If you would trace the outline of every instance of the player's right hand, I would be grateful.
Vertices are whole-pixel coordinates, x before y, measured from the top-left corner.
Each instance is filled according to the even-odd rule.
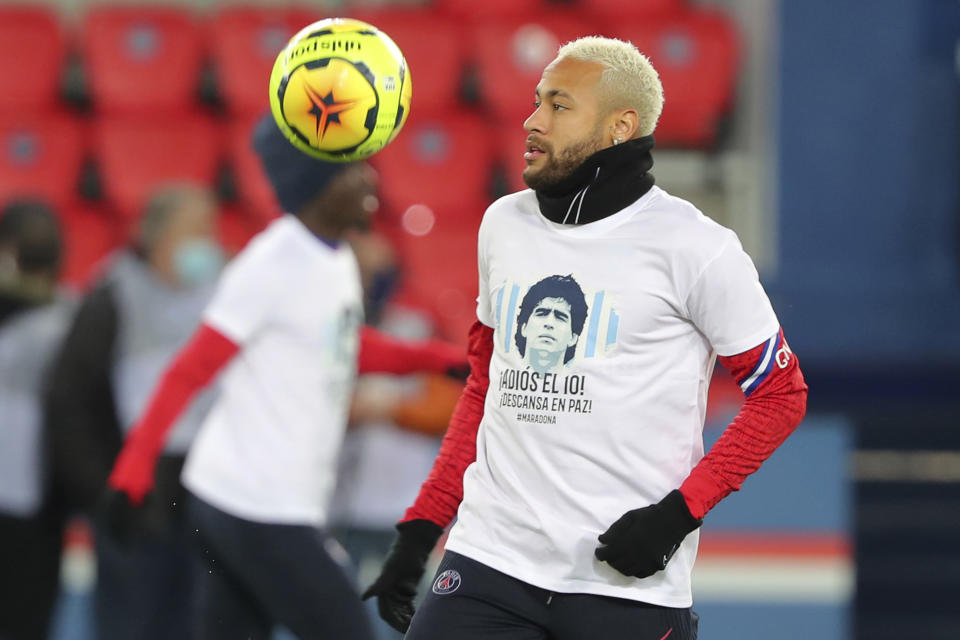
[[[443,528],[428,520],[418,519],[399,523],[396,527],[399,533],[396,537],[378,578],[361,596],[365,600],[376,596],[378,600],[378,610],[382,619],[399,632],[406,633],[415,611],[413,602],[430,553],[443,533]]]

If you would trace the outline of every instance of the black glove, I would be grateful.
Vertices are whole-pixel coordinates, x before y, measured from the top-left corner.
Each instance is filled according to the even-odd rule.
[[[378,610],[382,619],[399,632],[406,633],[415,610],[413,604],[421,578],[424,573],[427,559],[443,532],[443,528],[428,520],[418,519],[401,523],[396,526],[398,533],[377,579],[362,595],[363,601],[375,595],[378,599]]]
[[[678,490],[674,490],[657,504],[627,512],[597,538],[601,544],[595,551],[596,558],[607,563],[622,574],[639,578],[646,578],[663,569],[687,535],[702,524],[702,520],[695,519],[691,514],[682,495]]]
[[[450,378],[462,382],[466,382],[471,372],[470,364],[464,363],[463,364],[455,365],[448,367],[445,372],[445,375]]]
[[[111,535],[119,542],[125,545],[140,534],[141,528],[140,520],[143,508],[133,505],[127,493],[108,486],[101,495],[96,506],[97,514]]]

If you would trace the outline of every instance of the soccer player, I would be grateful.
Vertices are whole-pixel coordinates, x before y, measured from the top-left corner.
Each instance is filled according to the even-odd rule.
[[[663,103],[662,84],[650,63],[631,43],[590,36],[564,45],[543,73],[536,90],[535,109],[527,120],[526,190],[502,198],[489,207],[480,226],[478,319],[468,337],[472,371],[432,471],[402,521],[391,553],[365,597],[377,596],[380,615],[413,640],[456,638],[460,640],[583,640],[601,637],[688,640],[697,636],[690,581],[703,516],[758,468],[800,421],[805,411],[806,386],[753,265],[734,233],[655,185],[651,174],[653,134]],[[583,289],[590,308],[573,357],[561,373],[529,372],[510,341],[518,292],[548,276],[569,274]],[[746,392],[746,403],[711,451],[704,456],[702,432],[710,376],[717,356]],[[433,586],[414,617],[412,602],[426,556],[456,515]]]
[[[199,585],[201,608],[198,635],[204,640],[267,639],[274,625],[284,625],[302,640],[372,638],[360,601],[341,564],[343,554],[325,530],[326,506],[335,481],[337,459],[356,372],[444,371],[467,364],[459,349],[433,340],[408,346],[362,327],[361,287],[355,256],[343,238],[350,228],[364,226],[376,205],[374,172],[364,164],[336,164],[317,161],[296,150],[283,136],[269,115],[265,117],[254,132],[254,146],[281,205],[290,213],[271,223],[226,267],[196,332],[167,368],[145,409],[130,432],[109,478],[108,513],[121,514],[131,504],[140,506],[153,485],[155,464],[168,430],[193,396],[223,369],[218,396],[188,451],[182,479],[190,494],[190,518],[208,564]]]

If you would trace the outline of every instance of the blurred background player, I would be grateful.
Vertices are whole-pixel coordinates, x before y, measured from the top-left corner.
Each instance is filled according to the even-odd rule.
[[[363,597],[377,596],[381,616],[412,639],[581,640],[625,636],[695,640],[699,628],[692,607],[691,575],[704,515],[760,466],[796,427],[805,413],[807,387],[753,266],[735,234],[653,184],[653,133],[663,105],[663,91],[655,68],[630,42],[589,36],[562,46],[536,86],[535,110],[523,124],[527,132],[524,179],[530,189],[502,198],[488,208],[480,228],[478,320],[470,331],[471,375],[435,464],[418,497],[397,527],[399,534],[381,575]],[[506,282],[533,288],[547,276],[567,274],[590,293],[588,344],[565,365],[577,373],[554,385],[543,374],[530,394],[509,394],[536,403],[533,408],[505,402],[504,380],[525,368],[523,358],[508,346],[515,309],[500,306]],[[702,439],[707,389],[717,355],[746,393],[745,405],[706,457]],[[428,553],[456,515],[434,585],[411,623],[413,596]],[[618,307],[608,313],[605,357],[593,357],[601,315],[613,300]],[[565,391],[571,378],[580,386],[574,395]]]
[[[61,260],[61,235],[53,210],[38,201],[21,201],[9,204],[0,211],[0,568],[0,638],[15,640],[45,640],[59,579],[64,511],[54,478],[56,474],[42,418],[42,386],[49,363],[68,326],[74,304],[59,292],[57,285]]]
[[[52,371],[45,410],[72,507],[93,513],[117,454],[166,364],[191,335],[210,297],[224,258],[215,236],[217,209],[212,192],[203,187],[184,184],[161,187],[149,200],[140,219],[139,230],[132,246],[115,254],[104,275],[81,305]],[[189,638],[195,592],[195,558],[184,515],[185,495],[179,477],[186,453],[214,397],[208,391],[177,422],[157,462],[154,493],[145,508],[136,513],[94,514],[97,571],[94,608],[98,639]]]
[[[268,115],[257,124],[253,144],[286,215],[271,223],[228,265],[194,335],[169,365],[126,442],[109,479],[112,503],[140,505],[154,485],[155,461],[173,422],[194,396],[222,370],[220,393],[189,452],[182,478],[190,494],[190,516],[209,569],[201,574],[199,636],[204,639],[266,638],[275,625],[283,625],[301,639],[372,637],[363,609],[344,568],[345,558],[324,527],[356,371],[407,373],[421,369],[442,372],[465,364],[460,350],[434,341],[408,346],[361,327],[363,316],[360,280],[355,258],[344,238],[349,230],[365,226],[377,206],[374,172],[364,164],[333,164],[315,160],[294,149]]]
[[[464,383],[436,372],[406,376],[371,374],[358,377],[338,469],[337,483],[330,506],[331,529],[349,554],[360,584],[370,583],[380,570],[395,532],[394,525],[414,498],[439,449],[440,441]],[[397,262],[395,248],[383,234],[373,231],[350,234],[350,242],[358,261],[364,293],[364,314],[366,323],[398,339],[415,341],[427,339],[434,334],[434,321],[423,308],[402,292],[402,283],[406,277]],[[366,608],[378,640],[396,640],[401,636],[377,615],[375,602],[368,602]]]

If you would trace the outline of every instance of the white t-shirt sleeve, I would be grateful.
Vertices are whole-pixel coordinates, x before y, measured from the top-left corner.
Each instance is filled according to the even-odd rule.
[[[217,330],[238,345],[244,344],[266,323],[276,295],[276,289],[279,278],[266,278],[265,270],[258,268],[260,261],[253,255],[245,255],[241,254],[226,267],[218,283],[213,297],[203,314],[203,322]]]
[[[736,235],[730,232],[719,254],[708,262],[694,282],[686,299],[686,306],[691,320],[706,337],[720,356],[731,356],[749,350],[770,338],[779,328],[779,323],[771,304],[761,284],[753,262],[743,249]]]
[[[476,314],[479,321],[489,327],[495,327],[495,320],[491,306],[488,272],[488,263],[486,253],[486,229],[482,221],[478,235],[478,293]]]

